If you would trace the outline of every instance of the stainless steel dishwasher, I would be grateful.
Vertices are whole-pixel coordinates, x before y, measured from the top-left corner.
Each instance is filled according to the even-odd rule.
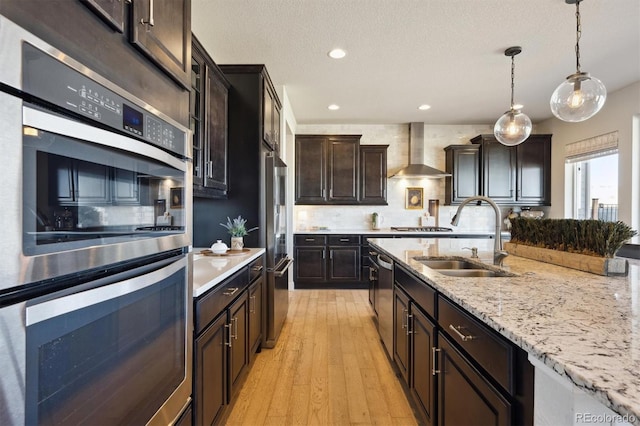
[[[386,350],[389,357],[393,359],[393,260],[382,254],[378,254],[376,261],[378,268],[378,282],[376,300],[376,305],[378,316],[378,330]]]

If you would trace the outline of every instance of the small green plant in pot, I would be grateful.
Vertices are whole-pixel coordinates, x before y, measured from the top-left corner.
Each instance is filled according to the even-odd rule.
[[[258,227],[254,227],[249,229],[246,228],[246,224],[247,220],[239,216],[237,218],[231,219],[227,216],[227,224],[221,223],[219,224],[226,228],[231,236],[231,250],[243,250],[243,237],[248,234],[248,233],[258,229]]]

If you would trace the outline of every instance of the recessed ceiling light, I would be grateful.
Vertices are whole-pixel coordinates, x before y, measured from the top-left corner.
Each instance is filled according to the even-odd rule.
[[[331,110],[339,110],[340,108],[340,106],[335,104],[332,104],[328,106],[328,109]]]
[[[328,52],[328,56],[334,59],[340,59],[345,57],[346,55],[346,51],[342,50],[344,49],[337,48]]]
[[[419,106],[418,109],[423,111],[428,110],[432,107],[431,106],[426,104],[423,104]]]
[[[514,104],[513,107],[514,109],[519,110],[523,109],[523,105],[521,104]]]

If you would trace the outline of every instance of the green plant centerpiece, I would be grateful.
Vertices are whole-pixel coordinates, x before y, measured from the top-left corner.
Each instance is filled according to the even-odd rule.
[[[604,275],[626,275],[628,271],[628,263],[625,259],[613,258],[624,243],[638,233],[621,221],[615,222],[607,222],[599,220],[555,219],[538,219],[517,217],[510,219],[511,225],[511,240],[506,245],[507,250],[512,254]],[[552,250],[544,252],[540,250]]]
[[[246,227],[247,220],[239,216],[237,218],[231,219],[227,216],[227,223],[221,223],[219,224],[226,228],[231,236],[231,250],[242,250],[244,246],[242,238],[248,234],[248,233],[258,229],[258,227],[255,227],[248,229]]]

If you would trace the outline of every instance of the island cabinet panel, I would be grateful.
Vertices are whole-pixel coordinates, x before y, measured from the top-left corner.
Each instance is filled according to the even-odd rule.
[[[482,323],[461,307],[439,293],[429,284],[396,262],[394,270],[394,349],[393,360],[403,383],[408,389],[423,424],[454,425],[533,425],[533,367],[527,360],[527,353]]]
[[[439,360],[439,388],[438,425],[488,425],[505,426],[512,425],[512,404],[482,376],[465,357],[462,353],[453,346],[446,337],[440,337],[439,342],[440,355]]]

